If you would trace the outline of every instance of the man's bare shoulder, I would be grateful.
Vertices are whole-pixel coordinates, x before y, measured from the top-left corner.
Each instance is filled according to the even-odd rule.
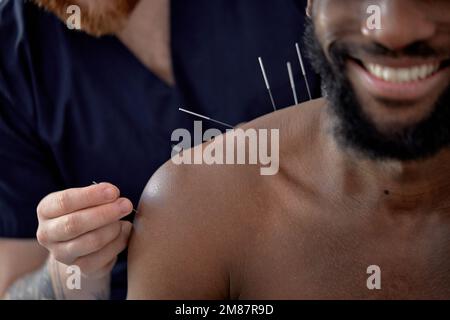
[[[278,171],[266,176],[263,170],[272,164],[260,163],[261,144],[259,139],[255,151],[258,164],[249,164],[250,158],[249,135],[244,136],[245,139],[236,139],[234,146],[234,163],[227,162],[228,151],[226,146],[232,132],[216,137],[213,141],[182,152],[190,152],[193,160],[196,153],[202,155],[202,160],[206,159],[205,153],[215,146],[222,150],[223,161],[219,164],[188,164],[176,164],[171,159],[159,169],[151,178],[142,195],[139,211],[145,222],[149,216],[152,220],[159,218],[176,220],[177,227],[181,228],[183,221],[188,226],[200,225],[211,230],[226,230],[227,234],[236,236],[240,231],[248,235],[248,228],[257,228],[254,219],[260,219],[274,201],[272,197],[277,197],[276,190],[293,171],[299,171],[298,158],[306,158],[312,147],[317,124],[325,102],[321,99],[281,110],[267,115],[245,124],[240,127],[246,134],[250,130],[255,130],[258,136],[265,129],[268,135],[267,143],[268,147],[267,154],[274,156],[274,145],[269,146],[270,142],[270,130],[279,130],[279,150],[278,159],[272,156],[272,161],[277,161],[279,165]],[[245,141],[245,164],[237,163],[240,147]],[[295,162],[296,166],[291,165]]]
[[[148,183],[141,200],[141,206],[163,206],[165,211],[175,210],[174,214],[181,215],[188,212],[191,216],[194,212],[198,219],[203,219],[233,208],[238,200],[241,205],[254,200],[253,196],[260,197],[264,189],[264,185],[276,179],[278,172],[273,174],[264,174],[262,168],[271,166],[260,161],[263,153],[260,132],[267,133],[267,139],[266,162],[275,151],[273,143],[279,143],[279,170],[285,170],[285,162],[288,167],[291,155],[306,154],[311,147],[310,140],[314,138],[318,120],[325,104],[323,98],[272,113],[240,126],[244,136],[240,139],[236,130],[217,137],[213,141],[182,152],[191,152],[191,158],[194,163],[195,154],[201,154],[202,160],[200,164],[193,164],[175,163],[171,159],[158,170]],[[228,161],[227,157],[230,151],[227,146],[231,136],[236,140],[233,145],[233,161]],[[207,156],[215,157],[220,149],[224,152],[215,159],[217,163],[205,163]],[[270,141],[271,130],[279,130],[279,139]],[[252,142],[249,130],[256,132],[256,146],[248,146]],[[239,155],[241,147],[245,148],[245,157],[239,164]],[[252,159],[251,151],[256,151],[255,158],[257,163],[250,163]],[[180,212],[178,206],[182,207],[184,212]],[[155,210],[144,210],[152,212]]]
[[[256,119],[241,126],[244,129],[276,129],[280,130],[280,139],[282,143],[280,146],[281,150],[287,147],[290,142],[301,143],[306,138],[316,131],[318,122],[326,107],[326,100],[322,98],[303,103],[295,106],[279,110]]]
[[[144,285],[140,280],[136,280],[139,274],[145,275],[146,279],[153,279],[144,287],[150,287],[156,290],[177,285],[173,283],[157,284],[163,274],[167,282],[176,281],[177,267],[190,279],[194,279],[199,291],[208,293],[193,298],[223,298],[233,297],[233,292],[227,291],[237,273],[231,271],[239,262],[247,243],[251,243],[251,238],[267,226],[280,199],[286,172],[284,166],[289,167],[289,158],[301,149],[302,139],[309,139],[319,112],[323,102],[318,100],[307,104],[293,107],[259,118],[240,127],[244,134],[250,129],[258,133],[267,130],[270,142],[271,130],[279,130],[279,172],[273,175],[263,175],[261,170],[263,164],[243,164],[227,162],[226,141],[230,141],[230,132],[216,138],[208,143],[183,152],[192,152],[193,158],[198,151],[202,156],[206,152],[223,148],[223,159],[215,158],[219,163],[183,164],[170,160],[157,171],[150,180],[142,196],[135,225],[135,232],[131,240],[129,261],[130,267],[130,292],[141,292]],[[183,289],[177,288],[178,296],[163,294],[132,294],[131,297],[160,298],[192,298],[192,294],[183,294]],[[238,159],[240,144],[250,141],[252,135],[247,135],[234,145],[234,161]],[[250,161],[250,147],[245,150],[245,161]],[[260,144],[258,140],[257,157],[261,155]],[[157,272],[153,277],[151,269]],[[210,156],[218,155],[213,152]]]

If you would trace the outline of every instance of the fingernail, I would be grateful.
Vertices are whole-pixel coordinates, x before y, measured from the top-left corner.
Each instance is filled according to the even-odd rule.
[[[132,207],[127,199],[122,199],[119,204],[120,208],[122,213],[130,213],[132,211]]]
[[[115,199],[116,195],[116,190],[115,192],[114,188],[109,187],[104,190],[104,196],[106,200],[111,200]]]

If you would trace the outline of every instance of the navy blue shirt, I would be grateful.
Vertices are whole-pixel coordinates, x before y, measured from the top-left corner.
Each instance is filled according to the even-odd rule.
[[[160,165],[170,158],[172,146],[171,135],[176,128],[192,129],[194,118],[178,111],[180,106],[231,124],[246,122],[273,110],[263,81],[257,58],[263,58],[277,106],[284,107],[294,104],[286,66],[287,61],[292,61],[300,101],[308,100],[294,45],[302,40],[305,0],[174,0],[171,5],[171,41],[176,87],[168,86],[143,66],[116,37],[94,38],[80,32],[69,30],[60,20],[27,1],[15,0],[2,0],[0,4],[0,238],[34,238],[37,227],[36,206],[45,195],[58,190],[89,185],[94,181],[107,181],[119,186],[122,195],[129,198],[136,206],[147,181]],[[125,253],[112,272],[112,299],[123,299],[126,294],[126,274]],[[307,63],[307,71],[313,94],[317,98],[320,93],[320,84]],[[204,123],[204,130],[218,125]]]

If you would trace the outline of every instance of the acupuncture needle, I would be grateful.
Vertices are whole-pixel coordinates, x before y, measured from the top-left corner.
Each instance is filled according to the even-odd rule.
[[[264,65],[262,57],[258,57],[259,62],[262,74],[274,111],[277,111],[277,109],[273,96]],[[213,122],[230,128],[234,130],[234,126],[224,122],[211,118],[189,110],[183,108],[179,108],[179,111]],[[295,44],[301,68],[310,100],[312,100],[312,96],[310,90],[302,57],[298,43]],[[287,66],[289,75],[289,78],[294,98],[294,101],[297,106],[298,103],[298,98],[294,79],[292,70],[292,66],[290,62],[287,62]],[[178,146],[172,145],[172,149],[180,153],[183,149]]]
[[[204,119],[221,125],[229,128],[234,129],[234,126],[231,125],[221,121],[216,120],[206,116],[190,111],[183,108],[179,108],[179,111],[181,111],[188,114]]]
[[[270,86],[268,79],[263,62],[262,58],[260,57],[258,57],[258,59],[263,77],[266,87],[267,90],[273,107],[274,111],[277,111],[276,105],[274,100]]]
[[[292,69],[291,63],[289,62],[287,62],[287,66],[289,77],[290,83],[292,90],[294,98],[295,105],[298,105],[298,100],[295,83],[293,74]]]
[[[133,212],[137,214],[139,212],[137,210],[133,208]],[[97,185],[99,184],[95,181],[93,181],[91,182],[95,185]]]
[[[310,100],[312,100],[312,97],[306,73],[303,60],[300,49],[298,42],[295,45],[297,53],[301,68],[302,74],[304,78],[307,90],[309,97]]]

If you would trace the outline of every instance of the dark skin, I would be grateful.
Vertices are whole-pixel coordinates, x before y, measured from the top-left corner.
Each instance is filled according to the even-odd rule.
[[[335,121],[328,101],[321,99],[275,113],[246,124],[244,128],[280,128],[280,170],[276,176],[261,176],[258,166],[203,165],[177,166],[169,162],[153,176],[143,195],[129,252],[129,299],[418,299],[450,299],[450,251],[450,151],[445,149],[425,161],[383,161],[373,160],[338,144],[331,129]],[[369,1],[382,7],[387,22],[382,30],[370,31],[361,27],[365,18],[364,1],[354,0],[337,1],[333,0],[310,1],[308,10],[315,24],[318,37],[324,49],[337,37],[358,43],[374,41],[392,49],[399,49],[419,40],[450,49],[450,18],[442,13],[450,8],[448,1],[396,0]],[[411,102],[408,107],[393,109],[383,105],[357,84],[349,67],[350,77],[358,97],[379,129],[388,132],[423,118],[449,83],[449,69],[442,71],[442,80],[424,97]],[[382,290],[369,290],[366,285],[367,268],[374,264],[381,268]]]

